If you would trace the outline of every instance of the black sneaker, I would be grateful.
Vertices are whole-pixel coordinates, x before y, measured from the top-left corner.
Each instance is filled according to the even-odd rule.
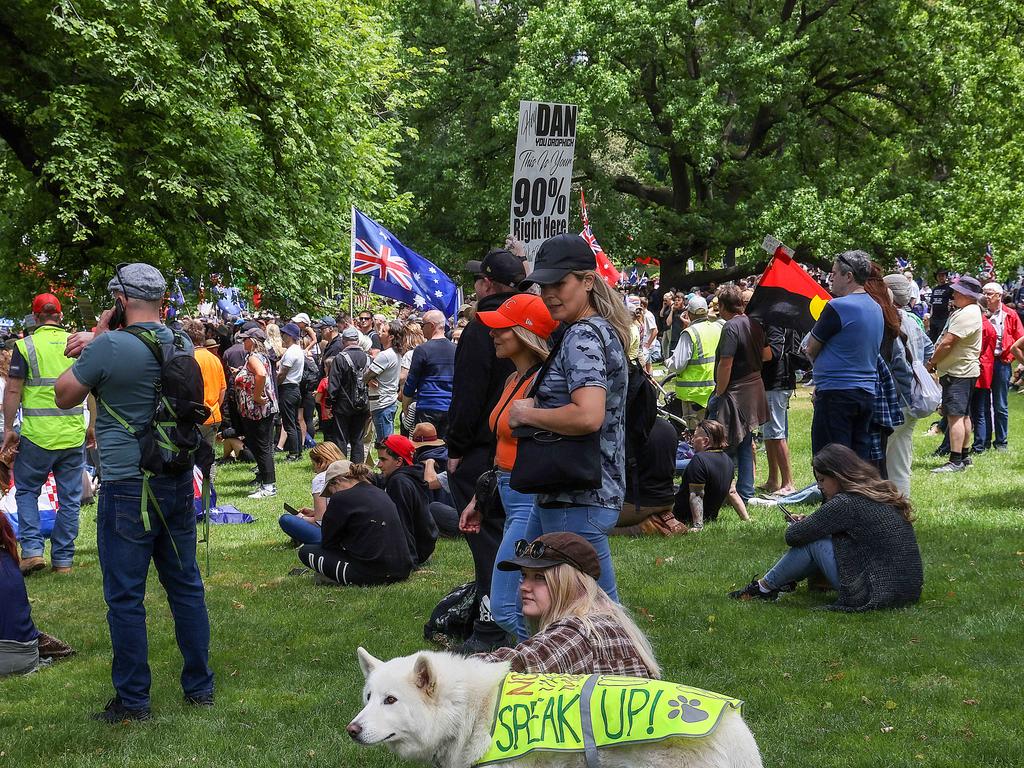
[[[109,701],[102,712],[94,713],[91,719],[112,724],[134,721],[148,721],[151,717],[149,708],[139,709],[128,709],[122,703],[119,696],[116,696]]]
[[[944,447],[940,445],[931,455],[935,457],[939,457],[948,456],[950,452],[949,448]]]
[[[214,707],[214,695],[212,691],[210,693],[194,695],[185,695],[183,698],[185,704],[196,707]]]
[[[285,462],[297,462],[302,460],[303,456],[300,454],[291,454],[286,457]]]
[[[779,595],[779,590],[771,590],[767,592],[762,591],[756,577],[747,586],[742,589],[730,592],[728,596],[731,598],[745,601],[756,600],[762,600],[772,602],[778,601]]]

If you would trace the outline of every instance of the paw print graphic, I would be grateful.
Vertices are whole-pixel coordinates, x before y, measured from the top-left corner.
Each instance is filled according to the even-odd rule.
[[[668,702],[670,710],[668,714],[668,719],[680,718],[681,722],[695,723],[708,719],[709,713],[697,708],[701,705],[700,699],[695,699],[687,700],[684,696],[680,696]]]

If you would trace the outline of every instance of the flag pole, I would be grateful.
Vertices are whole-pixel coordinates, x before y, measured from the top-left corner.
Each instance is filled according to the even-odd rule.
[[[356,210],[354,204],[351,207],[351,226],[350,247],[349,270],[349,315],[351,319],[353,312],[354,290],[354,260],[355,248]]]

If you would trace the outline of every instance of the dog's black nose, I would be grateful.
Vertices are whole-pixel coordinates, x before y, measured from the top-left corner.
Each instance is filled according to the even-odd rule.
[[[349,723],[346,729],[349,735],[354,739],[358,737],[361,733],[363,729],[359,724],[354,721]]]

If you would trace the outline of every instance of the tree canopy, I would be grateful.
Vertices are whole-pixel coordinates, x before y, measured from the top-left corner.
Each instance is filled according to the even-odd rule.
[[[1021,209],[1024,112],[1021,14],[1014,0],[635,0],[569,0],[555,4],[534,0],[407,0],[401,4],[353,0],[13,0],[0,11],[0,228],[0,265],[19,304],[43,280],[83,289],[101,284],[115,262],[141,258],[196,276],[227,271],[236,284],[260,283],[268,302],[313,301],[345,273],[351,203],[382,221],[417,251],[450,270],[505,240],[519,99],[562,101],[580,105],[574,180],[587,191],[595,234],[614,259],[658,256],[667,280],[684,285],[683,265],[755,264],[762,235],[774,233],[812,261],[849,247],[863,247],[887,266],[904,257],[923,270],[940,263],[973,270],[990,242],[1003,276],[1024,260],[1024,214]]]
[[[291,0],[284,2],[209,0],[14,0],[0,7],[0,172],[0,268],[16,287],[4,298],[21,301],[43,278],[78,290],[105,283],[115,262],[145,259],[166,269],[201,276],[224,271],[239,285],[262,283],[264,296],[310,300],[333,285],[347,259],[350,204],[399,219],[409,203],[394,185],[393,174],[402,125],[395,115],[414,95],[406,63],[398,59],[396,26],[384,9],[354,0]]]

